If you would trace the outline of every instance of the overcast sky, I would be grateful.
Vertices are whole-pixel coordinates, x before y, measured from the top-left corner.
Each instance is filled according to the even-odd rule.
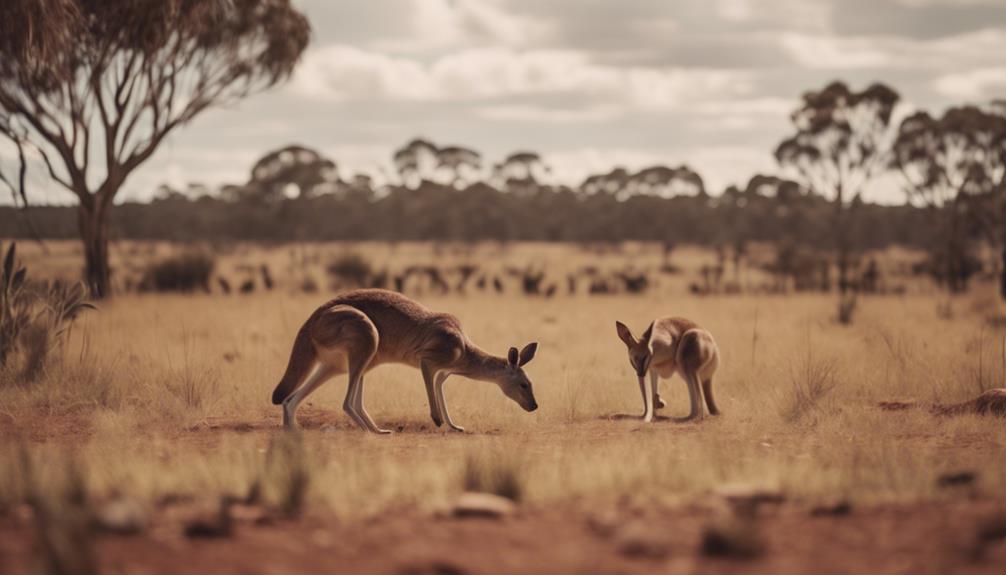
[[[712,194],[757,172],[776,172],[771,150],[789,132],[788,117],[801,93],[840,77],[858,89],[877,79],[891,84],[911,105],[939,111],[954,103],[1006,97],[1006,0],[303,0],[297,3],[311,19],[314,41],[290,83],[231,109],[209,112],[178,133],[127,183],[122,199],[148,199],[157,184],[244,182],[253,161],[267,151],[293,142],[315,147],[332,157],[344,178],[360,171],[376,173],[389,163],[392,150],[415,136],[473,147],[490,163],[517,149],[542,152],[561,181],[577,184],[585,175],[620,165],[635,169],[652,164],[688,164],[702,173]],[[901,202],[895,186],[879,186],[871,199]],[[43,194],[48,202],[70,201],[67,193],[53,190]]]

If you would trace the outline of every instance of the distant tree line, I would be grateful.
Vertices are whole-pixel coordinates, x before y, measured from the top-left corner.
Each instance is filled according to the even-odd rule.
[[[819,224],[830,216],[832,203],[798,183],[773,176],[755,176],[744,188],[731,187],[717,197],[707,194],[701,176],[688,168],[651,167],[634,173],[621,169],[589,177],[578,187],[542,183],[549,170],[538,155],[527,151],[512,155],[496,167],[487,182],[476,178],[481,160],[476,152],[453,147],[440,149],[428,142],[415,140],[396,153],[402,183],[375,187],[368,177],[340,179],[334,162],[308,147],[289,146],[266,155],[254,165],[246,184],[224,186],[216,193],[201,185],[179,190],[164,186],[150,203],[122,203],[111,215],[111,234],[114,238],[189,241],[259,240],[264,241],[342,240],[547,241],[602,242],[632,240],[738,246],[751,241],[792,242],[826,249],[829,233]],[[856,236],[859,247],[869,249],[895,244],[924,246],[928,240],[925,210],[911,207],[863,204]],[[34,206],[25,214],[11,207],[0,209],[0,225],[10,236],[29,237],[26,215],[43,238],[77,238],[76,211],[71,207]],[[424,174],[424,152],[436,154]],[[418,159],[404,158],[419,149]],[[463,154],[466,163],[454,161]]]

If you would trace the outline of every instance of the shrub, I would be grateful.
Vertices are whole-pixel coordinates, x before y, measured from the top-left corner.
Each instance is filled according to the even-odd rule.
[[[464,491],[495,494],[509,499],[516,502],[520,501],[524,491],[524,486],[521,476],[521,465],[511,457],[498,454],[491,456],[484,454],[472,454],[466,459],[463,478]]]
[[[858,306],[858,299],[855,291],[841,296],[838,303],[837,320],[842,325],[851,325],[853,322],[855,312]]]
[[[296,517],[301,513],[310,487],[311,471],[310,459],[304,445],[303,438],[298,431],[280,433],[270,441],[262,467],[252,485],[246,499],[249,503],[264,503],[275,508],[286,517]]]
[[[6,253],[0,275],[0,368],[9,367],[11,358],[17,353],[21,354],[22,364],[19,379],[23,381],[33,381],[42,370],[52,351],[64,341],[74,320],[83,310],[95,308],[86,301],[87,292],[83,285],[76,284],[69,286],[57,283],[30,287],[27,281],[27,269],[16,264],[16,246],[12,243]]]
[[[808,413],[816,409],[822,400],[834,390],[838,383],[837,374],[837,363],[833,360],[818,360],[808,352],[803,365],[791,375],[791,388],[782,412],[783,418],[789,422],[796,422],[800,420]]]
[[[331,278],[335,287],[361,287],[367,285],[369,279],[373,273],[373,269],[369,261],[360,254],[350,252],[338,256],[327,265],[326,271]]]
[[[209,292],[210,279],[215,267],[215,260],[213,256],[201,251],[189,251],[161,260],[150,265],[145,271],[140,285],[141,291],[178,292],[192,292],[199,289]]]

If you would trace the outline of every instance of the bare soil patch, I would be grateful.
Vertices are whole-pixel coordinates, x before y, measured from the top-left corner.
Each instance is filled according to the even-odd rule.
[[[786,505],[757,519],[754,528],[764,543],[764,553],[753,559],[707,557],[702,552],[703,535],[723,512],[703,507],[668,509],[647,508],[591,510],[587,504],[523,509],[516,515],[505,519],[451,518],[395,508],[367,520],[343,522],[332,516],[310,516],[299,519],[241,523],[229,537],[208,539],[185,537],[183,514],[162,510],[148,532],[133,536],[103,535],[97,541],[99,563],[105,573],[359,573],[474,573],[721,573],[744,572],[787,573],[1001,573],[1006,564],[1006,544],[1000,539],[978,544],[982,527],[1002,519],[1006,505],[996,501],[962,501],[913,505],[884,505],[824,515],[798,505]],[[0,518],[0,573],[30,573],[34,537],[31,514],[23,511]]]

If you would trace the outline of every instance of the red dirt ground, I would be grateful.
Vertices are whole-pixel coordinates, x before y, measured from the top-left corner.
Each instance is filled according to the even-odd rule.
[[[189,540],[183,533],[183,523],[165,512],[145,534],[132,536],[100,535],[97,549],[102,573],[213,573],[217,574],[352,573],[423,574],[566,573],[725,573],[740,572],[793,573],[1006,573],[1006,541],[991,542],[980,555],[975,552],[978,526],[1006,516],[1006,505],[997,502],[965,501],[948,503],[854,509],[848,516],[811,517],[808,510],[786,505],[762,514],[757,529],[766,542],[763,557],[746,560],[705,557],[700,551],[703,529],[717,518],[717,511],[697,508],[610,511],[602,517],[572,506],[522,510],[505,519],[461,519],[423,515],[408,510],[390,511],[377,518],[351,523],[320,517],[273,521],[267,524],[241,523],[230,538]],[[34,531],[30,514],[22,512],[0,518],[0,574],[31,573]]]
[[[723,520],[724,511],[713,506],[666,508],[599,507],[591,502],[520,508],[515,516],[497,520],[438,517],[410,509],[390,510],[372,519],[349,521],[316,514],[296,520],[274,519],[264,523],[240,521],[231,536],[212,539],[190,539],[183,533],[194,512],[182,502],[156,510],[151,527],[140,535],[99,535],[96,542],[101,573],[148,574],[206,573],[223,574],[347,573],[428,574],[561,573],[731,573],[735,572],[794,573],[1006,573],[1006,498],[970,499],[960,499],[920,504],[891,504],[858,508],[843,516],[813,516],[807,507],[794,501],[762,510],[755,529],[764,542],[764,554],[751,560],[706,557],[701,550],[705,529]],[[5,513],[0,509],[0,575],[34,573],[35,520],[25,506]],[[91,426],[83,415],[34,413],[31,419],[0,413],[0,436],[46,442],[88,437]],[[211,449],[224,433],[272,434],[280,423],[274,413],[251,424],[245,419],[214,418],[186,431],[179,430],[177,439],[189,445]],[[307,409],[300,419],[303,426],[314,430],[326,425],[344,426],[331,412]],[[995,524],[999,530],[986,545],[978,546],[980,529]],[[434,432],[427,423],[402,422],[406,433]],[[599,420],[598,429],[613,427]]]

